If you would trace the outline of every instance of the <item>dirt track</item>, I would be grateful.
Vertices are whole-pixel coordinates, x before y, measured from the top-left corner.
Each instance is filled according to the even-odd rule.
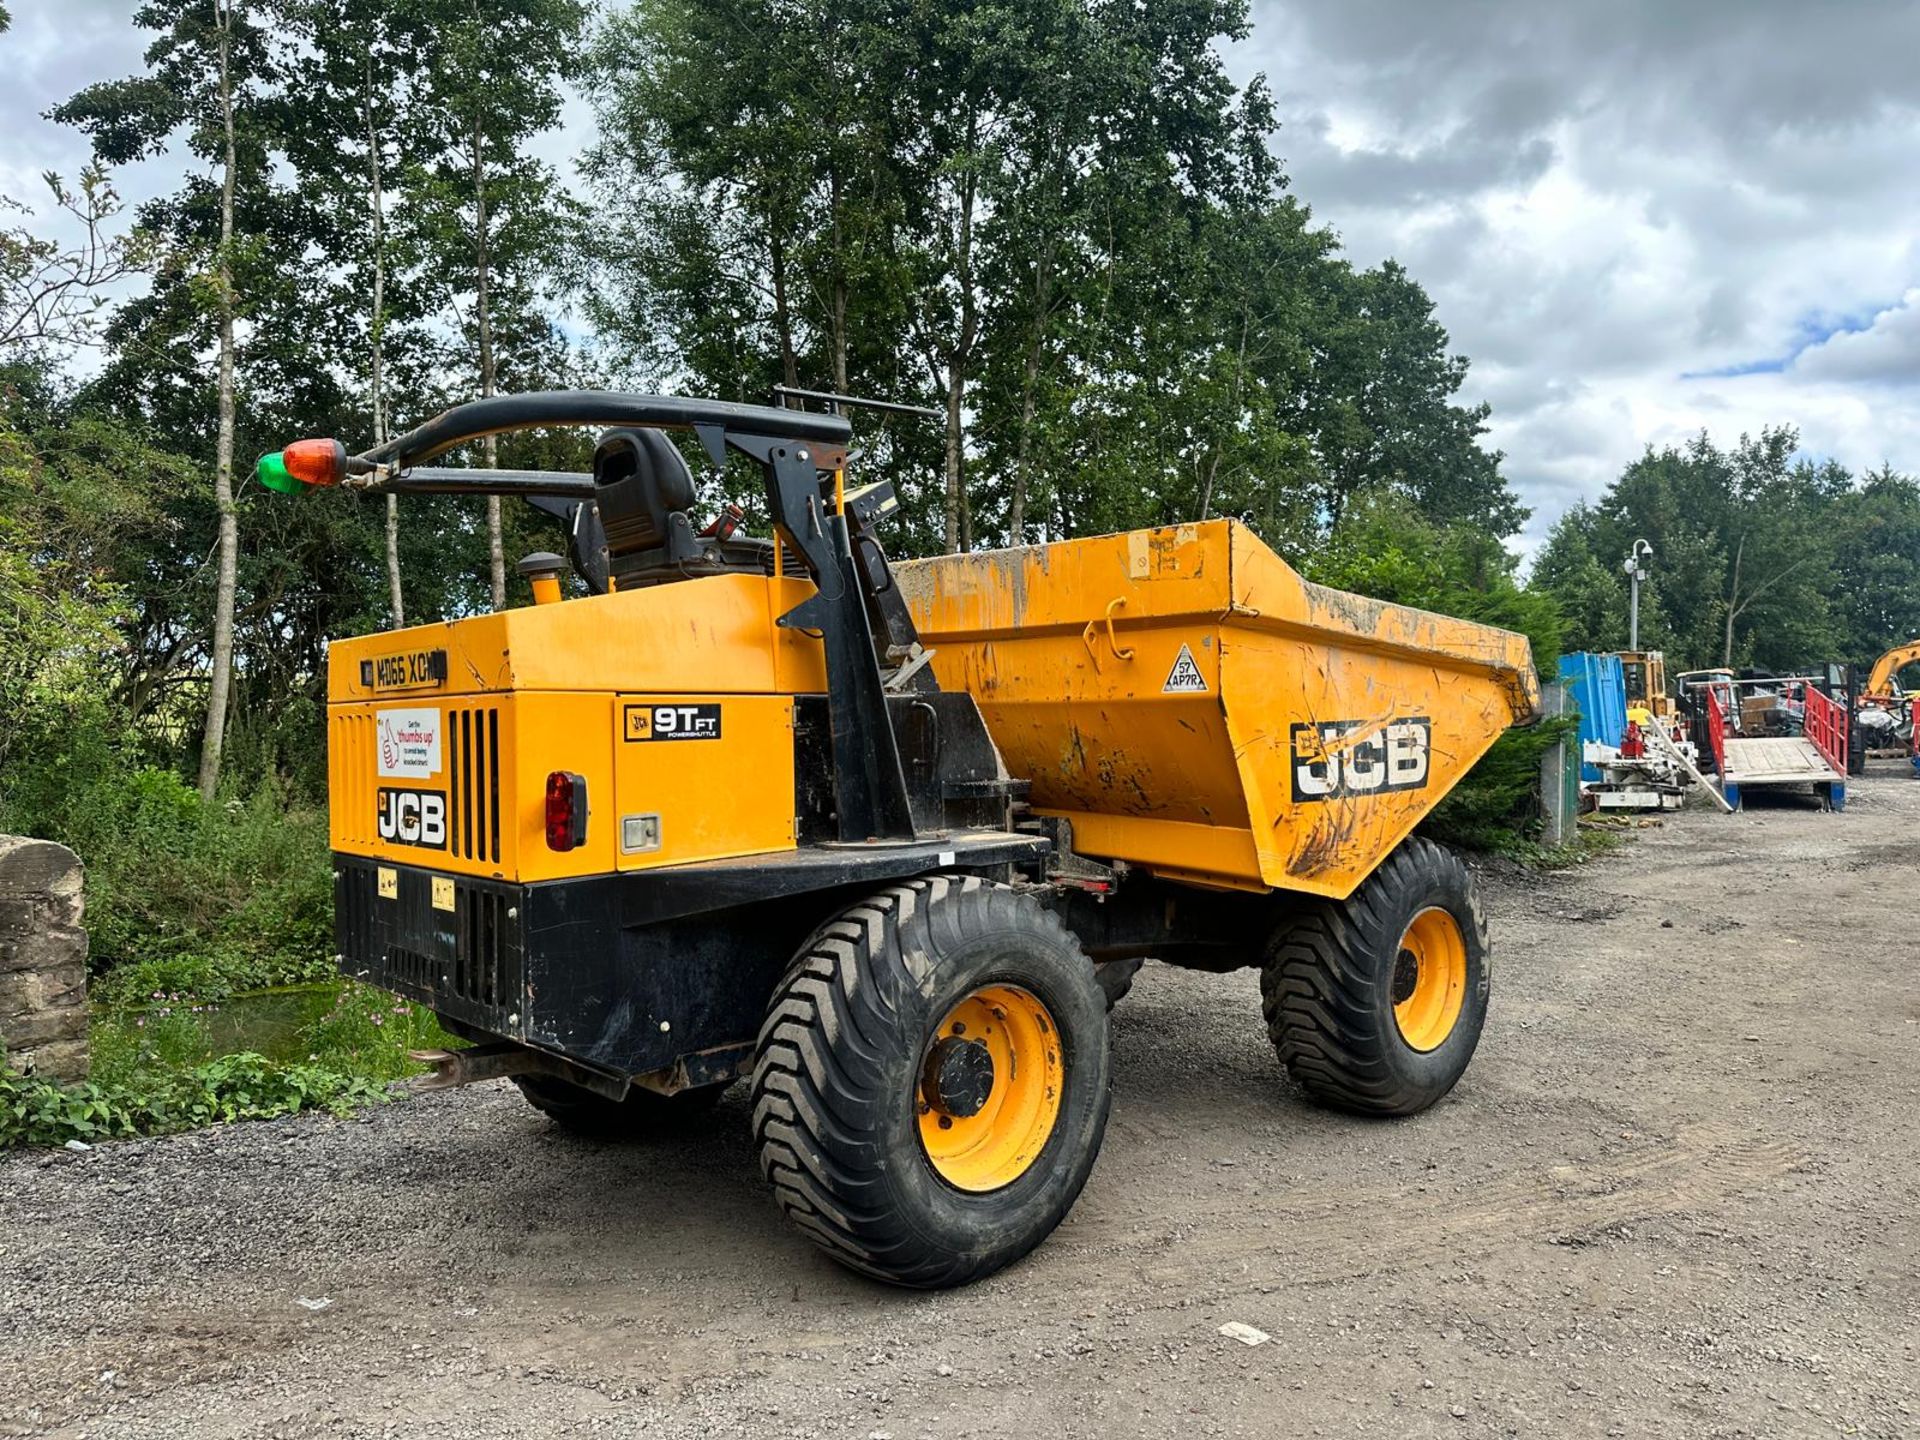
[[[1284,1079],[1260,1026],[1254,976],[1205,977],[1150,966],[1115,1018],[1117,1095],[1104,1155],[1074,1216],[1032,1259],[971,1291],[932,1297],[894,1293],[840,1272],[780,1225],[756,1173],[738,1095],[708,1139],[664,1149],[598,1147],[560,1135],[501,1087],[419,1098],[351,1122],[311,1118],[97,1150],[0,1156],[0,1434],[193,1437],[342,1435],[933,1436],[1906,1435],[1920,1427],[1920,785],[1888,771],[1838,816],[1786,801],[1732,820],[1693,810],[1583,871],[1545,879],[1486,877],[1496,949],[1493,1014],[1479,1057],[1452,1099],[1416,1121],[1369,1125],[1315,1111]],[[1271,1333],[1251,1349],[1215,1333],[1233,1319]]]

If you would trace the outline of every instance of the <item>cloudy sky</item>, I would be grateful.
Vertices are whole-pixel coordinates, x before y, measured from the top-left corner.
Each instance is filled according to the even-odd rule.
[[[1707,429],[1724,442],[1769,423],[1795,423],[1809,455],[1920,471],[1920,2],[1887,0],[1253,0],[1254,34],[1229,57],[1237,74],[1267,73],[1284,123],[1275,141],[1299,195],[1365,265],[1393,255],[1430,289],[1457,348],[1473,360],[1471,396],[1488,400],[1510,478],[1536,512],[1521,545],[1529,550],[1570,502],[1595,495],[1641,449]],[[77,169],[85,148],[37,115],[87,80],[133,71],[142,44],[113,0],[12,0],[15,29],[0,40],[0,194],[36,196],[40,169]],[[170,182],[164,161],[122,179],[134,198]],[[557,156],[583,137],[584,109],[572,106],[573,135],[554,137]]]
[[[1805,451],[1862,469],[1882,462],[1920,472],[1920,3],[1884,0],[1254,0],[1254,36],[1234,57],[1237,69],[1268,74],[1284,125],[1276,141],[1299,195],[1363,263],[1394,255],[1430,290],[1458,349],[1473,360],[1471,394],[1488,401],[1509,477],[1536,511],[1524,543],[1532,545],[1571,502],[1594,495],[1640,450],[1706,429],[1725,442],[1767,424],[1797,424]]]

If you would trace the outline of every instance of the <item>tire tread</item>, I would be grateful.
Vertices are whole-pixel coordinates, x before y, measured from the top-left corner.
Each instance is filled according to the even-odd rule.
[[[888,1158],[874,1140],[884,1099],[848,1069],[874,1066],[896,1036],[904,987],[919,987],[933,972],[935,957],[978,935],[1010,927],[1037,928],[1062,944],[1079,947],[1057,916],[1007,887],[968,877],[934,873],[886,888],[819,927],[808,939],[774,992],[760,1036],[752,1086],[752,1126],[762,1170],[784,1215],[839,1262],[876,1278],[922,1289],[961,1284],[1008,1260],[983,1265],[980,1255],[942,1251],[885,1202]],[[1081,1185],[1075,1183],[1065,1202],[1070,1206]]]
[[[1388,1047],[1401,1044],[1386,1007],[1379,1005],[1379,983],[1392,967],[1380,959],[1401,937],[1393,931],[1405,896],[1439,885],[1463,895],[1473,934],[1467,938],[1483,958],[1487,948],[1485,920],[1463,863],[1450,851],[1421,837],[1404,840],[1346,902],[1311,901],[1273,938],[1262,974],[1263,1011],[1272,1041],[1290,1076],[1323,1105],[1367,1115],[1406,1115],[1427,1107],[1439,1096],[1410,1089],[1387,1055]]]

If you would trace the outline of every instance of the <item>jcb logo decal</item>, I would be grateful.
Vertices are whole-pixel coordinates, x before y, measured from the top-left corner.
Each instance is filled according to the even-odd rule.
[[[380,839],[387,842],[425,848],[444,849],[447,843],[445,791],[382,788],[377,791],[377,830]]]
[[[715,740],[722,738],[722,706],[717,703],[662,705],[631,704],[624,707],[624,737],[626,741]]]
[[[1431,723],[1425,716],[1387,723],[1347,721],[1292,725],[1292,791],[1294,802],[1325,800],[1424,788],[1430,775]]]

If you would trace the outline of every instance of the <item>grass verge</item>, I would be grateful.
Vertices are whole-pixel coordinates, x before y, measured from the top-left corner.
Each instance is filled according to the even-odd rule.
[[[64,1085],[15,1073],[0,1054],[0,1149],[22,1145],[55,1145],[160,1134],[246,1119],[265,1119],[312,1109],[341,1114],[388,1098],[388,1084],[422,1070],[406,1056],[411,1049],[445,1048],[460,1043],[441,1030],[430,1011],[358,982],[336,981],[210,998],[172,990],[133,994],[121,983],[95,1004],[91,1032],[92,1078],[83,1084]]]

